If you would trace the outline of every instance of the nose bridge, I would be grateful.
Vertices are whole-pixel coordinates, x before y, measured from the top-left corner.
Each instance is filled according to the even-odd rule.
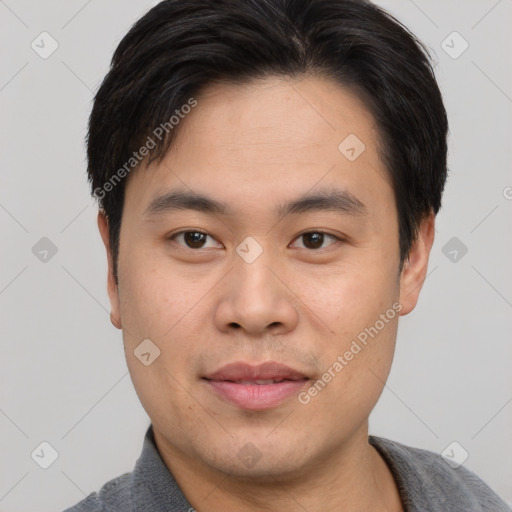
[[[235,263],[235,295],[238,301],[245,302],[245,307],[261,308],[265,307],[270,309],[273,303],[278,301],[283,292],[279,287],[274,274],[271,270],[272,261],[270,261],[268,250],[260,255],[251,263],[241,258]]]
[[[252,334],[261,334],[267,329],[284,331],[293,328],[297,320],[297,316],[290,292],[276,276],[279,272],[276,262],[271,256],[271,251],[263,250],[255,257],[254,248],[249,240],[247,248],[241,245],[246,252],[236,256],[230,276],[230,282],[219,308],[217,319],[222,329],[235,326],[240,327]],[[251,258],[243,258],[246,254],[251,254]]]

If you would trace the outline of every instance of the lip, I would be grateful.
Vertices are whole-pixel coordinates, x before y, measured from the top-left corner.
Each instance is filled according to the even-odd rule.
[[[257,365],[250,365],[246,363],[237,362],[225,365],[213,373],[206,376],[206,379],[214,381],[242,381],[265,380],[271,379],[276,380],[299,380],[307,378],[306,375],[283,364],[274,361],[270,361]]]
[[[268,362],[254,366],[243,363],[233,363],[226,365],[203,379],[213,393],[242,409],[253,410],[263,410],[276,407],[284,402],[289,398],[299,393],[309,379],[306,375],[285,365],[275,362]],[[255,381],[275,381],[273,382],[259,383]]]

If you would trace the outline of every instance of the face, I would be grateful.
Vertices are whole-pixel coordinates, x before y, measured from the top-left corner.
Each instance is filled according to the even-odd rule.
[[[110,268],[109,287],[113,323],[123,329],[126,358],[136,391],[153,424],[158,442],[166,452],[233,475],[266,478],[300,473],[348,447],[351,440],[366,435],[367,419],[383,388],[393,358],[398,316],[413,309],[426,262],[423,249],[399,274],[398,223],[393,190],[378,152],[378,135],[373,119],[357,96],[326,79],[308,78],[298,82],[275,78],[244,85],[215,85],[197,98],[197,106],[182,120],[178,137],[163,161],[135,171],[127,181],[119,248],[119,287],[114,286]],[[100,229],[107,242],[105,220],[100,214]]]

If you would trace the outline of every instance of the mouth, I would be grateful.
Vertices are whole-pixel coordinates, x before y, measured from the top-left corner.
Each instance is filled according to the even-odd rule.
[[[264,385],[275,384],[280,383],[286,381],[296,381],[301,379],[257,379],[255,380],[232,381],[228,380],[224,382],[232,382],[237,384],[246,385]]]
[[[249,410],[262,410],[274,408],[283,403],[293,396],[299,393],[310,379],[301,372],[276,362],[267,362],[260,365],[254,366],[243,363],[232,363],[203,378],[210,391],[222,399],[239,408]]]

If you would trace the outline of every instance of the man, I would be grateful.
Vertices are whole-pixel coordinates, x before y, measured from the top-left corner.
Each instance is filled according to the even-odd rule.
[[[171,0],[160,3],[138,21],[116,49],[110,70],[96,96],[89,127],[88,170],[93,192],[100,204],[98,223],[109,261],[108,285],[112,323],[122,330],[128,367],[138,395],[151,420],[135,470],[113,480],[69,511],[319,511],[500,511],[509,509],[481,480],[464,468],[452,469],[440,456],[368,435],[368,418],[381,393],[391,367],[399,318],[414,309],[425,277],[446,175],[447,114],[425,49],[400,23],[370,2],[359,0]]]

